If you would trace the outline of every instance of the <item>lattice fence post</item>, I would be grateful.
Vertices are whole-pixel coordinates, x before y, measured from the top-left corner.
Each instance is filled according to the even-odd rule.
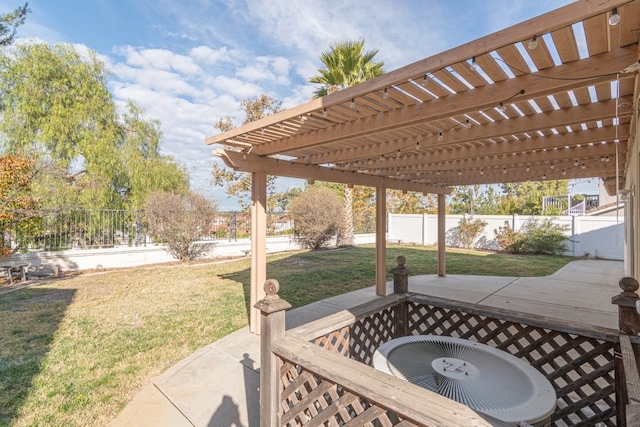
[[[406,294],[408,291],[408,277],[411,271],[405,267],[406,259],[404,256],[398,256],[396,260],[397,266],[390,271],[393,275],[394,279],[394,294]],[[401,301],[396,307],[396,325],[395,329],[396,333],[396,337],[406,336],[408,333],[408,309],[406,301]]]
[[[285,310],[292,306],[278,296],[279,284],[275,279],[267,279],[264,285],[266,295],[263,300],[257,302],[254,307],[261,311],[261,341],[260,396],[260,427],[278,426],[279,390],[279,369],[278,360],[271,350],[271,344],[285,336]]]
[[[622,292],[612,298],[612,304],[618,305],[620,336],[625,335],[637,337],[640,330],[640,315],[637,310],[636,304],[639,299],[637,292],[639,285],[638,281],[631,277],[622,277],[619,282]],[[627,408],[626,406],[629,402],[629,395],[627,387],[628,382],[626,376],[632,374],[629,372],[625,372],[621,346],[616,347],[618,354],[614,359],[615,367],[616,384],[615,386],[616,392],[617,426],[627,426],[627,419]],[[632,345],[632,352],[636,368],[638,365],[638,352],[637,345]],[[632,410],[638,409],[633,407]]]

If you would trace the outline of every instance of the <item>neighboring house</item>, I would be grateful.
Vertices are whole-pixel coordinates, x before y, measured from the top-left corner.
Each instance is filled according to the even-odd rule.
[[[543,197],[543,211],[551,207],[556,208],[560,211],[562,215],[573,216],[580,216],[584,215],[591,216],[624,216],[624,208],[623,197],[618,194],[610,195],[607,193],[602,180],[599,180],[599,194],[595,195],[575,195],[547,196]]]

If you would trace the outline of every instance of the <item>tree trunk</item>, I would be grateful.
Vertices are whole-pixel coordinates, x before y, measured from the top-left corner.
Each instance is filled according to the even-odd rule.
[[[344,214],[342,228],[337,239],[337,246],[350,246],[354,244],[354,229],[353,206],[353,188],[345,184],[344,189]]]

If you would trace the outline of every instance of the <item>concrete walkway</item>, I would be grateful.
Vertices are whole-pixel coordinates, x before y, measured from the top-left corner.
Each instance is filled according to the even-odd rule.
[[[259,337],[250,334],[247,327],[229,335],[201,349],[173,366],[138,393],[111,425],[115,427],[166,426],[259,427]],[[539,278],[500,277],[451,275],[443,278],[431,275],[409,277],[409,291],[487,306],[514,310],[609,328],[617,330],[617,307],[611,304],[611,297],[619,293],[618,281],[623,275],[623,263],[619,261],[584,260],[571,262],[553,275]],[[370,287],[327,299],[288,312],[286,320],[288,329],[366,302],[376,298],[374,288]],[[388,294],[393,287],[388,283]]]

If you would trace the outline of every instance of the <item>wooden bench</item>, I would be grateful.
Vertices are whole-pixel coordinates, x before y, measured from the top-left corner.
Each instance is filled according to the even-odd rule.
[[[13,284],[13,278],[12,271],[19,271],[20,273],[21,281],[24,282],[27,280],[27,271],[30,265],[30,263],[22,261],[9,261],[5,262],[0,262],[0,269],[5,269],[6,273],[9,284]]]

